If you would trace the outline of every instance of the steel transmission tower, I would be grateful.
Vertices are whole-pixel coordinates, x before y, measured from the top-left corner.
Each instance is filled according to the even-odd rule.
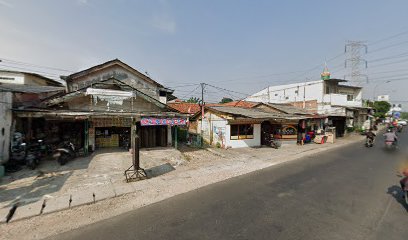
[[[367,45],[362,41],[348,41],[345,45],[345,51],[346,55],[348,52],[348,57],[345,61],[345,67],[346,69],[350,69],[350,73],[344,77],[348,76],[350,77],[352,82],[360,83],[364,81],[368,83],[368,77],[366,74],[361,73],[361,68],[362,64],[365,68],[369,67],[367,62],[363,57],[362,59],[362,54],[366,54],[367,52]]]

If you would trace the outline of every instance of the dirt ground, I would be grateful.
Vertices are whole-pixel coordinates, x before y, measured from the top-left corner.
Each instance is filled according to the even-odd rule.
[[[130,167],[132,163],[131,156],[129,152],[118,149],[105,149],[97,151],[88,157],[78,158],[61,167],[56,161],[50,160],[45,160],[34,170],[26,168],[14,173],[8,174],[0,181],[0,208],[10,207],[17,202],[21,204],[28,204],[39,200],[44,196],[48,195],[53,197],[69,193],[74,193],[88,188],[92,186],[106,185],[115,182],[120,182],[124,181],[124,170]],[[171,148],[150,149],[140,151],[140,161],[141,167],[147,169],[169,163],[175,168],[188,162],[185,157],[189,155],[191,159],[195,159],[190,152],[184,156],[181,152]]]

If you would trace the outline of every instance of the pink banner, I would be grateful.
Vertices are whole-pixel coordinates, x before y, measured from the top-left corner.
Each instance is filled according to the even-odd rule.
[[[168,125],[172,126],[177,125],[186,125],[186,119],[178,118],[163,118],[165,119],[157,118],[142,118],[141,121],[141,126],[151,126],[164,125]]]

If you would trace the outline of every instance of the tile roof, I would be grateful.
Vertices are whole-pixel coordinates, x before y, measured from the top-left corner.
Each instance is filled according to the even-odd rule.
[[[196,103],[179,102],[176,102],[172,103],[168,103],[167,105],[174,109],[178,110],[180,113],[193,114],[194,114],[200,111],[200,105]]]

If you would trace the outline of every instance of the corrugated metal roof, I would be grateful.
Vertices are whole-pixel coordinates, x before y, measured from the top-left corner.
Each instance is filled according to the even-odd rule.
[[[0,72],[9,73],[25,74],[41,78],[45,80],[50,83],[60,86],[63,86],[63,83],[61,81],[52,79],[44,76],[37,73],[29,72],[20,71],[10,70],[1,69]]]
[[[29,93],[40,93],[53,92],[64,91],[65,89],[64,87],[44,86],[22,85],[24,84],[6,84],[0,83],[0,91],[6,92],[10,92]]]
[[[238,107],[222,106],[214,106],[212,107],[208,107],[208,109],[213,109],[213,110],[233,115],[247,117],[247,118],[258,119],[269,119],[273,118],[280,119],[301,119],[305,118],[301,116],[296,116],[288,114],[271,113],[262,111],[257,109],[251,109]]]
[[[284,112],[288,114],[293,114],[306,115],[310,115],[310,112],[309,112],[305,110],[291,105],[283,104],[265,103],[267,105],[280,111]]]

